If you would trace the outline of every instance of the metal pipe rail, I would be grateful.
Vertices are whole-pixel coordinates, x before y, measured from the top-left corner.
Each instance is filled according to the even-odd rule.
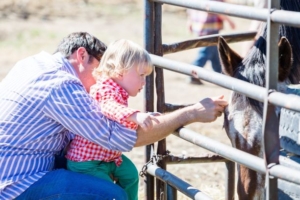
[[[237,149],[219,142],[204,136],[186,128],[182,128],[177,132],[173,133],[174,135],[179,137],[200,147],[204,148],[221,156],[227,159],[241,164],[262,174],[266,174],[266,170],[265,165],[263,159]],[[273,176],[293,183],[300,184],[300,171],[296,170],[280,165],[275,165],[269,168],[269,174]]]
[[[199,37],[195,39],[183,41],[181,42],[170,44],[163,44],[162,46],[163,50],[163,55],[167,54],[195,48],[200,47],[216,45],[218,44],[218,38],[221,36],[229,43],[245,41],[253,39],[257,33],[256,31],[252,31],[248,32],[244,32],[227,34],[216,34],[205,36]]]
[[[165,182],[175,188],[189,197],[196,200],[211,200],[211,198],[206,195],[196,188],[195,188],[189,184],[184,181],[180,179],[176,176],[172,174],[167,171],[162,169],[155,164],[149,163],[147,165],[147,173],[148,173]]]
[[[216,154],[208,154],[208,155],[196,157],[192,157],[188,156],[189,157],[183,156],[179,156],[169,155],[164,158],[167,164],[184,164],[199,163],[203,163],[220,162],[227,162],[228,160]]]
[[[190,105],[192,104],[177,104],[177,105],[169,103],[165,103],[164,105],[165,109],[165,112],[171,112],[185,107]]]
[[[200,78],[204,80],[223,87],[237,92],[245,95],[253,99],[263,102],[266,95],[265,88],[243,81],[218,73],[198,67],[193,65],[175,61],[151,54],[150,56],[154,65],[161,68],[187,75],[191,75],[196,78]],[[300,104],[294,102],[300,102],[300,97],[296,95],[290,94],[282,94],[284,93],[274,91],[274,92],[270,93],[268,98],[270,103],[279,106],[288,108],[292,110],[300,112]],[[244,89],[247,88],[247,90]]]
[[[260,9],[252,7],[232,4],[220,2],[215,2],[204,0],[199,1],[189,0],[181,1],[183,0],[150,0],[158,3],[165,3],[171,5],[183,7],[193,9],[200,10],[212,13],[216,13],[221,14],[237,17],[254,20],[267,21],[269,13],[268,9]],[[289,25],[296,27],[300,27],[299,21],[300,13],[290,11],[276,10],[270,13],[271,21],[277,23]]]

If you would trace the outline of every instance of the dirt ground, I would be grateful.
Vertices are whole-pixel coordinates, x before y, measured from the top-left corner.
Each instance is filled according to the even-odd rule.
[[[56,46],[64,36],[75,31],[86,31],[94,35],[107,44],[119,38],[127,38],[143,46],[143,28],[144,22],[143,7],[143,1],[133,0],[113,0],[109,1],[83,0],[48,1],[44,0],[35,1],[31,0],[1,0],[0,6],[0,82],[17,61],[27,56],[32,55],[41,51],[54,52]],[[166,167],[169,171],[207,194],[214,199],[224,199],[225,191],[225,167],[223,163],[208,164],[170,165]],[[231,91],[207,82],[200,86],[188,84],[188,76],[165,70],[165,99],[167,103],[181,104],[192,103],[206,97],[224,95],[226,99]],[[162,39],[164,43],[177,42],[193,38],[187,31],[185,9],[163,5]],[[187,126],[192,130],[229,145],[229,141],[222,126],[223,120],[221,116],[215,122],[206,124],[198,123]],[[167,149],[174,155],[199,156],[210,152],[171,135],[167,139]],[[195,57],[198,50],[194,49],[164,56],[168,58],[187,63],[191,63]],[[144,153],[144,147],[134,149],[130,152],[125,154],[132,159],[140,171],[145,162]],[[224,32],[246,31],[250,21],[232,17],[237,26],[236,30],[231,30],[225,25]],[[135,98],[130,98],[130,106],[143,110],[143,91]],[[140,199],[144,199],[144,180],[140,178]],[[236,43],[230,45],[237,50],[241,49],[243,43]],[[183,195],[179,193],[179,199],[189,199]],[[204,68],[211,70],[210,63]]]

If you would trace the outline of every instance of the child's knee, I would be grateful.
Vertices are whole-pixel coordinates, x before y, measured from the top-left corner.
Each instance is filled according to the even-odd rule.
[[[134,166],[133,166],[128,169],[128,173],[131,175],[131,179],[137,181],[139,180],[139,174],[137,168]]]

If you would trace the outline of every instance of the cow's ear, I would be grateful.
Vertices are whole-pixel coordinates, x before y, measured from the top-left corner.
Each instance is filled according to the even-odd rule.
[[[222,72],[230,76],[231,76],[235,75],[233,74],[235,70],[243,60],[241,56],[231,49],[226,42],[223,37],[219,37],[218,40],[218,47],[219,57],[221,62],[222,68]]]
[[[291,70],[292,64],[292,49],[290,44],[287,38],[286,37],[282,37],[279,42],[278,45],[279,50],[279,54],[278,79],[281,82],[285,80],[289,75]]]

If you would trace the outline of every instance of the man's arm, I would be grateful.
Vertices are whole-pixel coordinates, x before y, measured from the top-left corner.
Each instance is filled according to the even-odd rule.
[[[223,96],[215,98],[208,98],[204,99],[198,103],[175,111],[161,116],[156,117],[159,121],[159,123],[153,122],[153,127],[150,131],[146,131],[139,127],[137,131],[137,140],[135,146],[136,147],[147,145],[158,141],[166,137],[178,128],[191,123],[196,122],[210,122],[215,121],[217,117],[221,116],[224,109],[227,105],[227,101],[223,99]]]
[[[57,130],[61,130],[62,126],[73,133],[81,136],[88,140],[104,147],[104,148],[126,152],[132,150],[136,141],[136,131],[128,128],[114,121],[110,120],[102,114],[98,103],[94,101],[82,86],[81,83],[74,83],[76,80],[65,83],[65,82],[59,84],[59,87],[54,87],[46,102],[43,111],[45,115],[49,117],[49,122],[53,120],[57,122]]]
[[[44,113],[50,118],[58,122],[63,126],[72,132],[81,136],[108,149],[117,150],[125,152],[131,150],[133,146],[141,146],[150,144],[158,141],[166,137],[175,130],[180,127],[195,122],[209,122],[214,121],[219,115],[220,117],[226,105],[227,105],[227,101],[223,100],[223,96],[215,98],[207,98],[195,104],[162,116],[157,116],[159,123],[154,120],[152,129],[143,130],[139,127],[136,134],[134,130],[128,129],[118,123],[108,122],[108,119],[102,115],[98,104],[89,96],[81,85],[72,83],[60,84],[61,87],[55,87],[45,104]]]

